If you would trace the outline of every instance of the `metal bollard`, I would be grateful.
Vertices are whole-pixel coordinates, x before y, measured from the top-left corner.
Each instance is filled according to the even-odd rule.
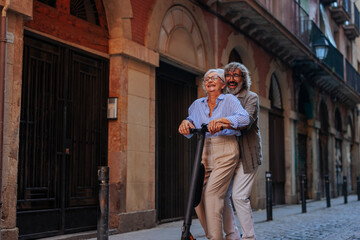
[[[302,213],[306,213],[306,199],[305,190],[306,180],[306,176],[307,175],[303,174],[299,177],[301,178],[301,183],[300,190],[302,205]]]
[[[345,176],[343,176],[343,190],[344,200],[344,204],[347,204],[348,203],[347,196],[348,198],[347,183],[347,177]]]
[[[326,193],[326,197],[327,207],[331,207],[330,196],[330,191],[329,180],[329,176],[327,175],[325,175],[325,183]]]
[[[357,189],[358,201],[360,201],[360,179],[358,176],[357,178]]]
[[[99,192],[99,204],[98,211],[97,232],[97,239],[100,240],[108,240],[109,236],[109,167],[107,166],[99,166],[98,169]]]
[[[267,221],[273,220],[272,217],[272,181],[271,174],[270,172],[266,172],[266,200],[267,217]]]

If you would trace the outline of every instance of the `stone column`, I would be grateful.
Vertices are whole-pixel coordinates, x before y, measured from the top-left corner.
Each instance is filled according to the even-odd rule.
[[[119,232],[126,232],[155,226],[156,221],[155,198],[155,68],[159,62],[158,54],[139,44],[124,38],[110,40],[110,86],[109,91],[110,97],[118,97],[118,119],[109,121],[109,148],[110,186],[110,228],[117,228]]]
[[[310,197],[313,199],[319,200],[321,195],[321,191],[319,188],[320,177],[319,174],[319,163],[320,159],[319,146],[319,136],[320,122],[313,119],[309,119],[311,120],[308,120],[308,129],[309,133],[308,133],[311,149],[310,148],[311,153],[311,157],[310,161],[311,167],[311,173],[310,171],[308,178],[308,182],[312,184],[308,186],[311,188],[307,191],[310,193]]]
[[[286,171],[285,194],[285,202],[288,204],[296,204],[298,201],[298,195],[296,191],[297,174],[295,161],[296,157],[296,121],[298,120],[297,113],[293,111],[289,111],[289,117],[284,119],[289,122],[288,126],[285,130],[285,153]]]
[[[357,184],[356,181],[357,177],[360,177],[359,168],[359,141],[358,136],[356,133],[359,131],[356,129],[357,127],[357,120],[355,120],[355,125],[354,123],[355,130],[354,128],[353,134],[355,134],[355,135],[352,140],[354,141],[353,144],[351,151],[351,155],[352,159],[351,164],[352,170],[351,175],[352,173],[352,188],[355,192],[357,188]]]
[[[329,173],[330,191],[330,196],[333,197],[337,195],[336,186],[336,157],[335,142],[336,129],[332,127],[329,127],[329,138],[328,145],[329,155],[328,153],[329,161],[328,165],[329,169]]]
[[[3,203],[2,210],[1,229],[2,239],[18,239],[18,230],[16,226],[17,185],[18,152],[19,150],[19,127],[20,121],[21,99],[22,72],[23,52],[23,27],[24,17],[29,16],[15,13],[10,9],[7,13],[7,28],[6,59],[5,100],[4,117],[5,115],[4,124],[3,162],[2,177],[2,199]],[[23,1],[24,8],[29,7],[29,3],[32,7],[32,1]],[[20,4],[19,1],[14,1],[14,4]],[[26,10],[27,14],[31,14],[33,13]]]

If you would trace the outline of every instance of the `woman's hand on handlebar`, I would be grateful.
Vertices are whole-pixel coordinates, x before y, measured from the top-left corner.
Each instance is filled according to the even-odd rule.
[[[208,127],[209,132],[213,135],[215,133],[225,129],[234,129],[231,127],[231,123],[225,118],[220,118],[209,122]]]
[[[210,133],[212,135],[221,130],[223,130],[223,124],[220,120],[219,122],[220,119],[215,120],[211,121],[210,121],[208,125],[208,130]]]
[[[185,135],[189,135],[190,133],[190,129],[194,129],[195,127],[191,122],[187,120],[183,120],[181,124],[180,125],[178,130],[180,134]]]

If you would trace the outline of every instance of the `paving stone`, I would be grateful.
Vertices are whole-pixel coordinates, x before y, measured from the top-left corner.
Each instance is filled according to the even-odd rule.
[[[325,199],[318,201],[307,201],[307,213],[301,213],[301,205],[292,205],[274,206],[273,211],[273,221],[266,221],[266,211],[262,210],[252,212],[255,225],[255,232],[258,240],[276,239],[277,240],[334,240],[352,240],[356,239],[360,240],[360,201],[357,201],[357,195],[348,195],[348,204],[344,204],[344,199],[341,197],[335,199],[331,199],[331,207],[327,209]],[[119,234],[110,236],[110,240],[132,240],[136,239],[147,240],[179,240],[181,236],[181,227],[184,221],[179,221],[160,225],[155,228],[128,233]],[[206,240],[204,233],[198,220],[194,219],[191,227],[191,231],[197,240]],[[237,222],[238,227],[240,222]]]

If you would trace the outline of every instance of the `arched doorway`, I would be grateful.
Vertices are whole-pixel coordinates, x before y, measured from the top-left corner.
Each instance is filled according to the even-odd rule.
[[[285,183],[285,167],[284,144],[284,127],[283,108],[281,92],[279,84],[277,78],[274,73],[271,78],[270,95],[269,95],[271,103],[271,109],[269,112],[269,150],[270,154],[269,158],[270,162],[270,172],[272,173],[273,199],[274,204],[285,204],[285,195],[284,191]]]
[[[190,177],[195,153],[196,139],[188,139],[178,133],[178,127],[183,119],[187,118],[188,112],[188,108],[197,97],[197,88],[195,84],[195,75],[161,61],[157,72],[156,85],[157,135],[156,139],[157,145],[156,156],[158,165],[157,170],[157,199],[158,221],[163,222],[175,220],[181,218],[184,213],[189,189]]]
[[[161,222],[171,221],[182,218],[184,214],[189,189],[190,177],[192,166],[192,162],[195,152],[196,142],[196,138],[188,139],[178,133],[178,127],[183,119],[188,116],[188,109],[191,104],[197,97],[198,90],[196,84],[196,80],[199,74],[185,70],[191,68],[187,64],[198,69],[203,69],[206,63],[203,38],[195,20],[191,13],[185,8],[181,6],[173,6],[166,13],[161,26],[159,37],[158,49],[160,53],[160,64],[156,71],[156,177],[156,196],[157,220]]]
[[[326,105],[324,101],[321,101],[320,105],[319,118],[321,126],[319,133],[319,184],[319,193],[321,197],[325,197],[325,175],[329,175],[328,162],[328,131],[329,127],[328,116],[328,110]]]

